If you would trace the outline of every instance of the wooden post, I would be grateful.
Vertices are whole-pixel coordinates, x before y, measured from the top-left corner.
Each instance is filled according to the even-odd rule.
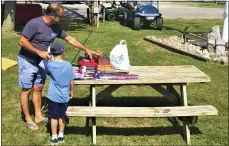
[[[188,145],[192,144],[191,143],[190,134],[190,127],[189,129],[187,118],[183,117],[183,135],[185,140],[187,144]],[[184,106],[188,106],[187,97],[187,85],[180,85],[181,101],[182,105]]]
[[[95,14],[96,18],[95,16],[96,24],[97,29],[99,26],[99,12]],[[96,1],[96,5],[95,5],[98,10],[99,8],[98,1]]]
[[[105,12],[106,10],[104,6],[103,11],[103,24],[105,21],[105,16],[106,16]]]
[[[92,105],[92,85],[90,85],[90,89],[88,90],[90,90],[89,103],[89,107],[93,106]],[[89,123],[92,123],[92,118],[88,117],[86,117],[86,127],[88,127],[88,129],[91,124]]]
[[[94,116],[92,119],[92,138],[93,144],[96,144],[96,119]],[[92,107],[96,107],[96,92],[95,85],[91,85],[92,87]]]
[[[93,26],[96,26],[98,29],[99,23],[99,6],[98,8],[99,4],[98,6],[98,1],[93,1],[92,10],[93,11],[93,15],[92,22]],[[95,11],[96,9],[96,13]]]

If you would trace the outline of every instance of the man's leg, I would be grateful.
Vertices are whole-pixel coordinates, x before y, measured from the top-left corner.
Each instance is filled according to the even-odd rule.
[[[31,124],[33,122],[30,115],[29,110],[29,97],[31,90],[32,89],[22,89],[20,96],[20,101],[23,113],[24,113],[25,119],[26,124]]]
[[[42,90],[43,86],[39,85],[34,85],[33,90],[33,99],[32,97],[35,111],[35,123],[38,123],[44,120],[45,118],[42,113],[41,111],[42,95]]]
[[[25,119],[26,124],[32,124],[33,122],[30,115],[29,110],[29,98],[33,85],[34,80],[34,76],[38,70],[37,68],[36,68],[26,60],[23,58],[19,56],[18,57],[18,65],[19,81],[19,85],[22,89],[21,93],[20,94],[20,101],[23,113],[24,113]]]
[[[44,69],[40,66],[41,64],[38,67],[37,65],[38,70],[36,78],[34,83],[33,90],[33,100],[35,112],[35,122],[38,123],[44,120],[45,118],[42,113],[41,111],[42,97],[42,92],[43,86],[45,83],[46,77],[46,73]]]

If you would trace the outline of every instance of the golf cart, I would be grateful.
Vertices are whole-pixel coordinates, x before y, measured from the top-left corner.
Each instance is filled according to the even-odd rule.
[[[149,27],[153,24],[155,24],[156,29],[157,29],[161,30],[163,25],[163,20],[162,15],[163,14],[159,13],[158,5],[158,1],[140,1],[128,2],[128,1],[125,3],[121,3],[122,7],[119,11],[121,13],[120,16],[121,16],[120,20],[122,25],[126,25],[130,24],[131,25],[133,29],[139,30],[142,26],[146,26]]]
[[[101,4],[102,7],[101,12],[102,14],[104,10],[105,12],[105,16],[106,20],[110,21],[114,21],[118,19],[118,18],[120,3],[116,1],[111,2],[109,1],[107,2],[105,2]]]

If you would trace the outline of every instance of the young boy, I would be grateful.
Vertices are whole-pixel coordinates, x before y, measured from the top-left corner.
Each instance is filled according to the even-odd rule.
[[[72,67],[71,63],[63,60],[64,48],[65,47],[61,44],[56,42],[51,45],[50,50],[51,55],[53,55],[53,57],[51,61],[47,64],[46,69],[47,74],[50,76],[50,80],[47,98],[48,96],[48,116],[51,121],[51,130],[52,134],[51,141],[51,145],[57,145],[55,144],[64,142],[64,137],[65,119],[65,115],[68,105],[69,97],[73,97],[74,76]],[[59,124],[59,132],[57,136],[57,128]]]

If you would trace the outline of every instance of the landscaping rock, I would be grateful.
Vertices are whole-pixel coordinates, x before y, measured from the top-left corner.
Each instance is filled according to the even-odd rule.
[[[216,53],[225,53],[225,47],[224,44],[225,46],[225,41],[223,39],[219,38],[217,38],[216,41]]]
[[[207,59],[213,60],[215,62],[219,62],[223,64],[227,64],[228,62],[228,55],[229,57],[228,51],[225,51],[225,46],[221,45],[222,46],[217,46],[218,51],[216,53],[213,46],[212,48],[213,49],[209,51],[209,45],[207,49],[202,48],[199,46],[198,46],[191,44],[187,43],[189,42],[183,43],[183,38],[175,36],[167,37],[163,37],[147,36],[146,38],[150,39],[151,40],[155,41],[168,45],[177,49],[178,49],[189,52],[193,54],[196,54],[197,56],[201,56]],[[208,36],[212,37],[213,35],[214,42],[211,43],[215,44],[215,41],[217,42],[216,44],[225,43],[224,41],[223,43],[221,39],[217,39],[215,40],[215,37],[213,33],[209,33],[210,35]],[[222,48],[220,47],[224,47],[224,49]]]

